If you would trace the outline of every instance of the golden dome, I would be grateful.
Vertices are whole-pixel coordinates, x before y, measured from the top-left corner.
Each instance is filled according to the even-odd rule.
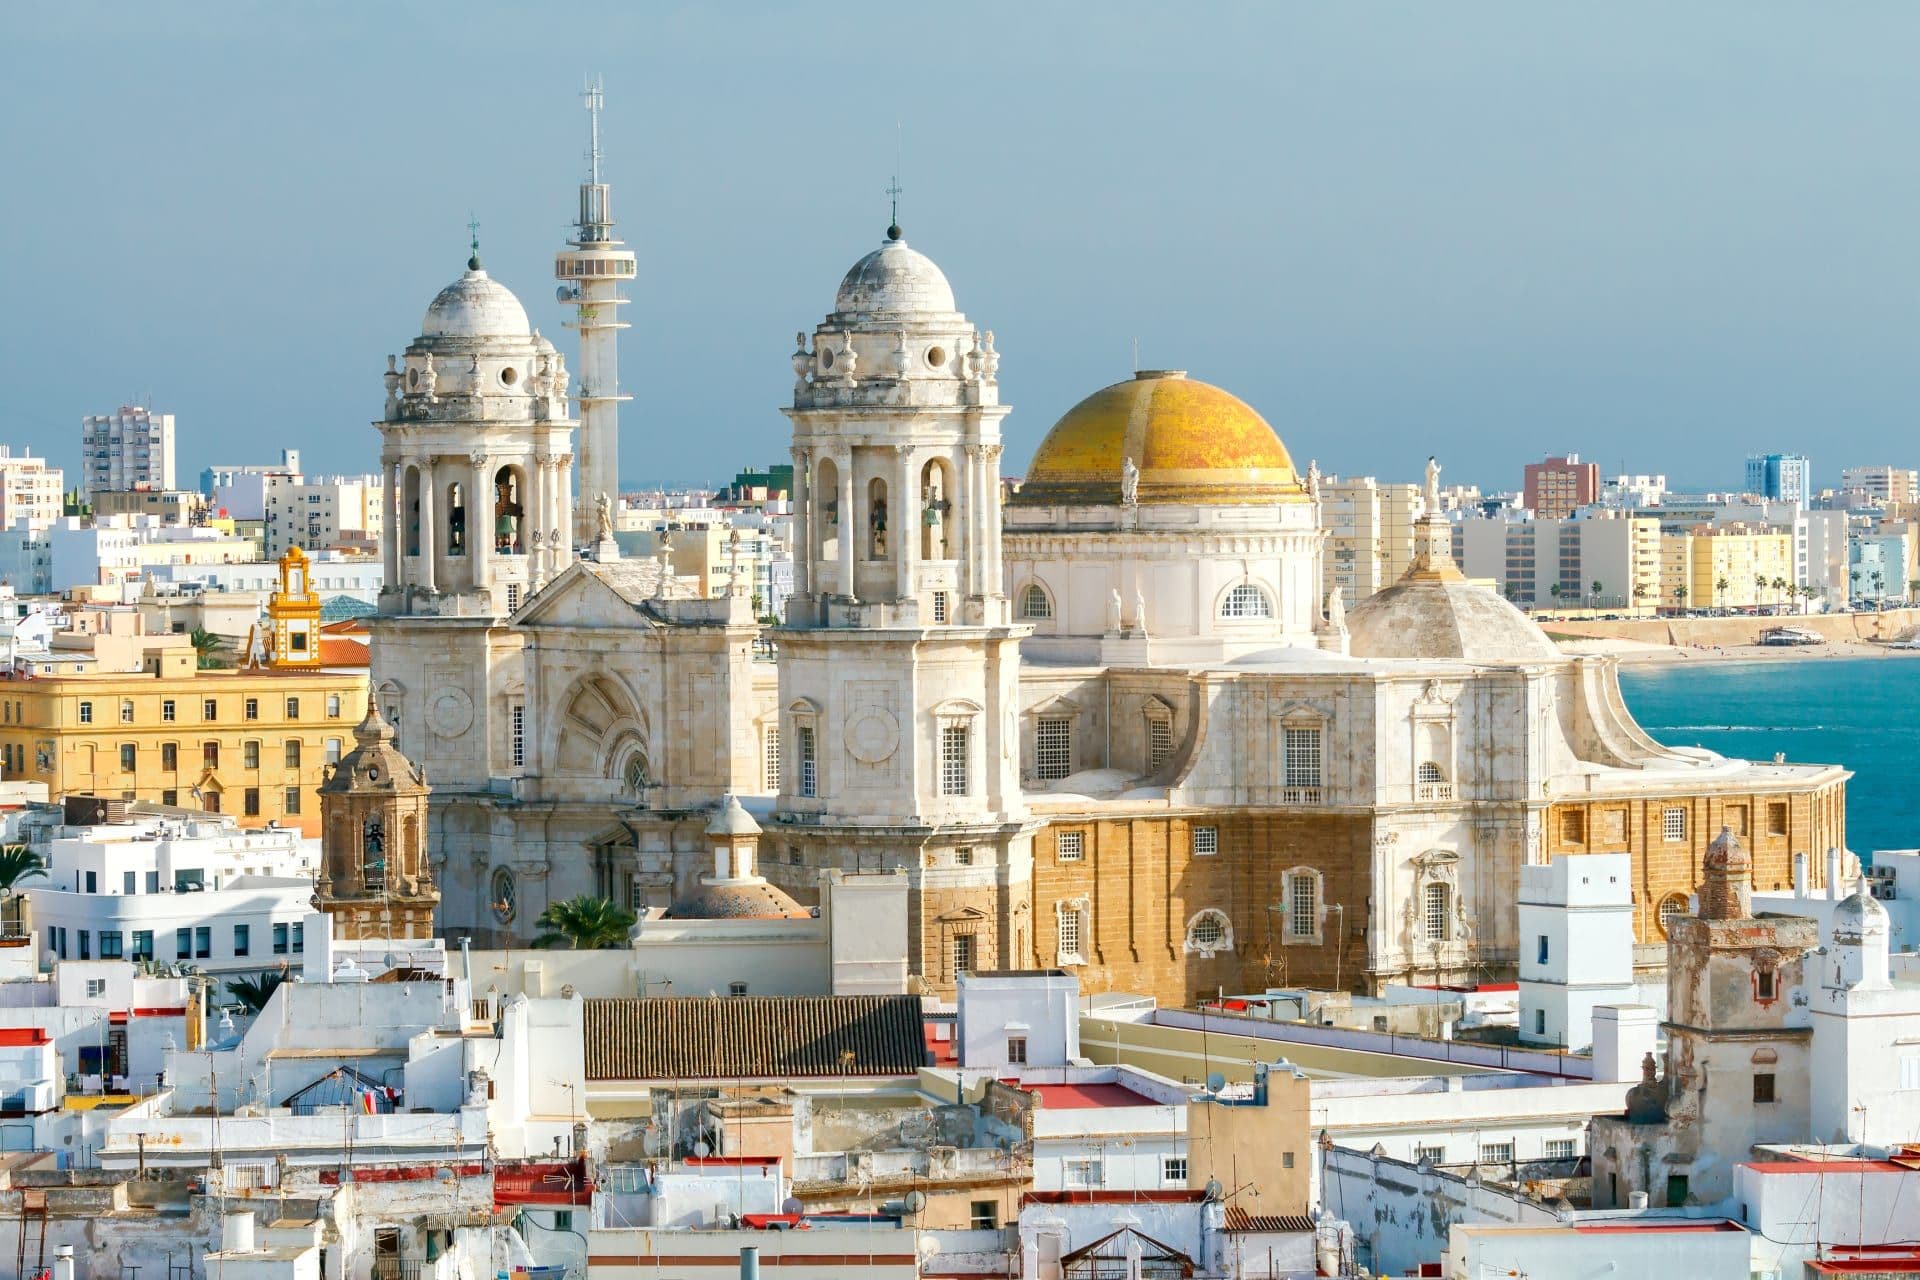
[[[1142,370],[1129,380],[1100,389],[1072,408],[1052,428],[1035,453],[1014,503],[1021,505],[1119,505],[1122,499],[1122,475],[1127,458],[1139,469],[1138,500],[1141,504],[1259,505],[1308,499],[1287,449],[1267,422],[1246,403],[1218,387],[1188,378],[1182,370]]]

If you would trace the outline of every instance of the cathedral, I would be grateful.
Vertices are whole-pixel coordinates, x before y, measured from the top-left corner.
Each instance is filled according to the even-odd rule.
[[[1010,496],[1004,484],[995,336],[963,313],[947,277],[894,227],[842,277],[826,314],[790,353],[795,583],[783,623],[761,627],[741,583],[706,599],[657,559],[622,559],[608,532],[607,492],[574,493],[575,405],[596,429],[580,434],[582,476],[615,476],[617,385],[570,389],[565,359],[476,256],[429,305],[419,337],[388,362],[381,460],[388,482],[386,585],[373,626],[374,708],[431,786],[426,841],[441,933],[486,945],[528,939],[545,904],[585,892],[638,908],[694,901],[713,860],[707,828],[736,796],[758,821],[757,874],[802,906],[817,902],[824,875],[904,871],[910,883],[909,967],[923,990],[951,993],[959,971],[1060,966],[1093,991],[1134,991],[1174,1002],[1292,983],[1375,991],[1388,982],[1462,983],[1512,978],[1519,867],[1563,853],[1631,853],[1640,941],[1659,944],[1698,886],[1710,836],[1726,827],[1747,842],[1755,887],[1786,885],[1795,855],[1844,847],[1844,769],[1743,761],[1653,742],[1624,707],[1611,659],[1563,655],[1534,622],[1454,566],[1431,459],[1416,559],[1402,581],[1350,609],[1321,581],[1318,477],[1249,404],[1180,370],[1149,370],[1093,392],[1050,429]],[[561,274],[578,274],[612,224],[598,168]],[[592,331],[608,368],[614,324]]]

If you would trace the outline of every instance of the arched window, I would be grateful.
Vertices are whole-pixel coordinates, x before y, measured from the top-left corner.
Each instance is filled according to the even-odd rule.
[[[1224,619],[1268,619],[1274,617],[1274,610],[1270,599],[1262,588],[1250,582],[1243,582],[1234,586],[1223,599],[1220,610],[1220,617]]]
[[[1662,900],[1658,908],[1658,922],[1663,935],[1671,937],[1673,920],[1690,915],[1690,903],[1687,894],[1673,893]]]
[[[867,559],[878,560],[888,557],[888,544],[889,514],[887,486],[885,479],[875,478],[869,481],[867,493],[867,509],[869,540]]]
[[[1054,615],[1051,599],[1043,587],[1035,583],[1028,585],[1022,593],[1020,615],[1023,619],[1036,620],[1051,619]]]
[[[1438,764],[1432,761],[1424,761],[1418,767],[1418,781],[1422,783],[1439,783],[1446,781],[1444,772]]]
[[[492,530],[494,551],[503,554],[522,555],[526,553],[523,524],[525,513],[525,478],[520,469],[513,466],[502,466],[494,475],[493,525]]]
[[[515,878],[511,870],[505,867],[495,869],[490,882],[490,906],[495,919],[502,924],[510,923],[516,915],[516,887]]]
[[[648,784],[648,770],[646,757],[642,752],[636,751],[627,759],[624,767],[623,778],[626,792],[630,795],[639,796]]]
[[[1233,947],[1231,923],[1223,912],[1213,909],[1200,911],[1188,923],[1183,950],[1206,957],[1221,951],[1231,951]]]

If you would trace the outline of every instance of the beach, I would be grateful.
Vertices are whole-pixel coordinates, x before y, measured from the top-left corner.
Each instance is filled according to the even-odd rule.
[[[1671,645],[1621,638],[1596,637],[1556,638],[1559,649],[1573,655],[1608,655],[1616,658],[1623,665],[1725,661],[1813,661],[1838,658],[1920,659],[1920,650],[1895,649],[1884,643],[1856,640],[1835,640],[1819,645],[1794,646],[1749,644],[1713,645]]]

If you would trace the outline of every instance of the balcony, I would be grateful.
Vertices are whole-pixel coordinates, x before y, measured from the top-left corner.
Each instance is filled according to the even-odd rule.
[[[1451,802],[1454,798],[1454,785],[1450,782],[1420,782],[1415,784],[1415,800],[1419,803],[1438,803]]]
[[[1288,805],[1317,805],[1322,803],[1323,790],[1318,786],[1284,786],[1281,790],[1281,803]]]

